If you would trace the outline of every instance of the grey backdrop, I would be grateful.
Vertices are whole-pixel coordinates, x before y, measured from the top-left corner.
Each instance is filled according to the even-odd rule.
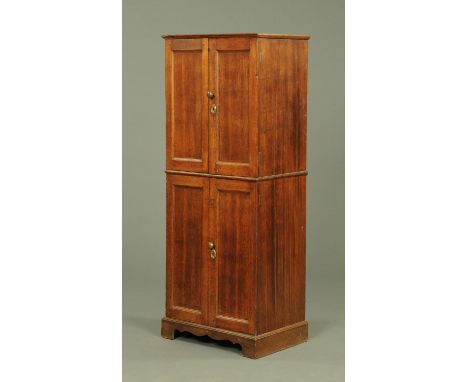
[[[344,0],[198,0],[123,0],[123,369],[124,381],[233,381],[237,380],[302,381],[340,381],[344,379]],[[191,338],[181,338],[174,341],[164,340],[159,336],[160,319],[164,314],[165,262],[165,112],[164,89],[164,47],[161,34],[226,33],[232,32],[287,33],[309,34],[309,65],[307,219],[307,318],[309,322],[309,339],[307,343],[256,361],[241,357],[238,350]]]

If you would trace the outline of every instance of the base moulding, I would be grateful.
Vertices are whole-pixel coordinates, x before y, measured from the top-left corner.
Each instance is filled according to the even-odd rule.
[[[262,334],[258,335],[252,335],[216,328],[194,323],[163,317],[161,325],[161,333],[162,337],[173,340],[175,337],[176,331],[181,332],[188,332],[196,336],[202,336],[206,335],[215,340],[227,340],[233,343],[241,346],[243,355],[249,358],[259,358],[287,348],[307,341],[308,337],[308,325],[307,321],[303,321]]]

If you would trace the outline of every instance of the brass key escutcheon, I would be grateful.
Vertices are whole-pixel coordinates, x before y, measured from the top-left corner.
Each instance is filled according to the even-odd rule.
[[[216,105],[212,105],[210,109],[210,113],[213,115],[215,115],[217,111],[217,107]]]
[[[215,251],[215,246],[213,242],[208,242],[208,249],[210,249],[210,255],[211,259],[215,260],[214,259],[216,258],[217,254],[216,249]]]
[[[217,254],[216,250],[214,249],[213,248],[210,252],[210,255],[211,259],[215,260],[214,259],[216,258]]]

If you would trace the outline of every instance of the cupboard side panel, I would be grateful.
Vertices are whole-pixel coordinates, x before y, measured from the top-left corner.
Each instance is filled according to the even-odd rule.
[[[259,334],[267,332],[276,326],[275,314],[277,309],[276,305],[275,292],[276,278],[275,271],[276,267],[275,260],[275,249],[274,245],[275,229],[275,212],[273,207],[274,195],[273,180],[258,182],[258,215],[257,238],[257,280],[258,284],[257,291],[257,333]]]
[[[257,315],[258,335],[298,322],[305,320],[305,275],[306,271],[305,262],[305,211],[306,205],[305,194],[305,176],[278,179],[259,183],[259,207],[258,212],[259,218],[258,233],[259,237],[258,260],[258,284],[257,297],[258,307]]]
[[[291,323],[305,320],[306,282],[306,194],[306,176],[301,176],[296,178],[292,196],[296,200],[294,223],[295,228],[294,233],[295,242],[294,255],[291,265],[291,289],[292,291],[290,321]]]
[[[277,314],[277,325],[284,326],[305,320],[305,276],[306,272],[305,261],[305,211],[306,207],[305,198],[305,176],[275,179],[275,242],[278,266],[277,272],[278,288],[282,292],[277,295],[283,306],[288,308]]]
[[[263,176],[306,170],[307,104],[307,80],[308,48],[307,41],[282,39],[266,39],[258,38],[258,117],[259,139],[259,175]]]

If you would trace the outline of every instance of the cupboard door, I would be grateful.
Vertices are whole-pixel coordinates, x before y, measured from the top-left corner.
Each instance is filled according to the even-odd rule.
[[[257,117],[256,113],[257,103],[256,54],[256,39],[246,38],[210,38],[209,43],[209,88],[214,94],[209,103],[210,111],[210,173],[217,174],[247,176],[255,176],[257,172]],[[211,109],[216,106],[216,110]]]
[[[208,172],[208,100],[207,96],[208,84],[208,39],[166,39],[166,155],[167,169],[200,172]]]
[[[216,252],[216,258],[210,259],[209,304],[209,311],[210,325],[215,327],[253,334],[255,330],[255,269],[256,265],[255,261],[256,191],[256,184],[252,182],[211,178],[210,183],[210,241],[214,243]]]
[[[208,312],[208,297],[207,293],[208,285],[208,265],[209,257],[206,248],[208,228],[209,179],[202,177],[167,175],[167,187],[166,256],[166,313],[167,317],[203,324],[207,324]]]

